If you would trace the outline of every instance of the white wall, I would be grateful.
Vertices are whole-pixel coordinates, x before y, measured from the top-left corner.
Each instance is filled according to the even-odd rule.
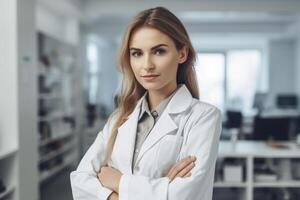
[[[18,103],[17,82],[17,74],[18,70],[17,65],[17,48],[16,50],[17,42],[17,28],[16,24],[17,20],[17,11],[16,9],[17,1],[13,0],[8,2],[4,1],[0,1],[0,22],[1,26],[0,37],[0,111],[0,148],[1,150],[9,148],[18,148],[18,115],[17,117],[18,112],[17,101]]]
[[[63,15],[62,15],[60,10],[57,9],[50,5],[46,4],[41,0],[38,0],[36,7],[36,26],[37,30],[42,32],[59,40],[75,45],[79,45],[79,20],[78,16],[74,15],[74,12],[77,12],[77,8],[70,5]],[[72,3],[71,1],[62,1],[64,5],[66,4],[68,5]]]
[[[280,93],[295,93],[295,87],[296,83],[294,74],[296,69],[295,66],[295,41],[292,39],[283,39],[281,40],[271,40],[269,44],[269,91],[268,106],[274,106],[275,100],[276,95]]]
[[[258,1],[250,0],[228,0],[224,1],[216,0],[205,0],[197,1],[193,0],[179,1],[168,1],[154,0],[150,1],[130,0],[125,0],[121,1],[117,0],[104,1],[94,0],[88,0],[85,8],[85,12],[86,18],[91,20],[100,17],[107,14],[111,15],[118,14],[134,14],[138,11],[148,8],[159,6],[164,6],[174,11],[211,11],[230,12],[234,11],[245,12],[276,12],[280,13],[293,12],[300,12],[300,2],[296,0],[287,0],[283,1],[277,0],[262,0]]]
[[[300,32],[299,35],[295,43],[295,66],[296,68],[294,77],[295,79],[295,89],[298,95],[298,97],[300,102]],[[300,24],[299,25],[300,27]]]
[[[37,70],[36,60],[35,27],[34,21],[35,13],[35,0],[27,0],[26,2],[21,0],[12,0],[8,1],[0,1],[0,22],[1,26],[0,37],[0,110],[0,148],[17,149],[16,157],[18,161],[12,168],[17,168],[17,172],[12,176],[16,178],[17,189],[16,187],[17,197],[13,198],[17,200],[24,199],[38,200],[38,176],[37,161],[38,157],[37,152],[37,140],[38,135],[37,130],[37,79],[35,79]]]
[[[37,108],[37,93],[38,89],[37,84],[37,65],[37,61],[35,21],[35,8],[36,0],[30,0],[24,1],[22,0],[18,0],[18,31],[17,29],[18,37],[18,58],[17,56],[18,64],[18,98],[19,100],[18,105],[19,111],[18,115],[19,119],[19,164],[19,171],[20,199],[26,199],[39,200],[39,185],[38,187],[39,179],[37,162],[38,164],[38,151],[37,153],[38,146],[36,141],[38,140],[37,113],[38,113]]]
[[[300,17],[299,15],[297,23],[291,25],[288,33],[294,36],[295,40],[295,50],[294,54],[295,60],[295,72],[294,76],[295,80],[295,88],[297,95],[298,93],[299,102],[300,104]]]

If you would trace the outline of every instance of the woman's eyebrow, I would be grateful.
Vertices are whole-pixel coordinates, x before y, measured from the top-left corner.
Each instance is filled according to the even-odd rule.
[[[159,44],[157,45],[156,45],[150,49],[153,50],[160,47],[164,46],[168,47],[168,45],[166,44]],[[140,49],[135,47],[132,47],[128,50],[132,51],[130,50],[142,50]]]
[[[164,46],[168,47],[168,45],[166,44],[159,44],[155,46],[150,49],[153,50],[160,47]]]

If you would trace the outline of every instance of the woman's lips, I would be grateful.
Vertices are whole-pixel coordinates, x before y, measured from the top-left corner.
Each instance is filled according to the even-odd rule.
[[[143,75],[145,76],[140,76],[145,80],[152,80],[156,79],[159,75]]]

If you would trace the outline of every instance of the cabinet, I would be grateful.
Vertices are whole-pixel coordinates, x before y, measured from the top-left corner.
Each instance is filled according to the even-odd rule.
[[[76,102],[78,94],[76,87],[80,87],[82,85],[76,79],[77,75],[76,73],[78,68],[76,60],[77,54],[77,48],[72,45],[53,38],[43,33],[38,33],[38,56],[39,60],[38,77],[38,131],[39,135],[38,144],[38,148],[39,156],[38,163],[40,174],[40,183],[52,177],[67,166],[74,165],[77,163],[79,151],[78,143],[77,106]]]
[[[6,148],[8,149],[1,148],[0,151],[0,178],[5,188],[6,189],[1,192],[0,193],[0,200],[16,199],[17,182],[18,181],[17,172],[17,154],[18,150],[15,148]]]
[[[214,199],[237,199],[242,200],[265,199],[275,199],[275,195],[277,199],[283,199],[280,195],[284,196],[288,199],[294,199],[296,195],[299,198],[300,181],[298,173],[300,173],[294,170],[299,168],[300,152],[300,147],[291,142],[284,142],[284,148],[274,148],[263,142],[249,141],[239,141],[235,143],[225,141],[221,141],[219,148],[219,153],[216,166],[216,173],[214,187]],[[242,166],[243,172],[243,179],[239,182],[225,182],[223,178],[224,174],[222,175],[225,163],[228,159],[237,165]],[[259,175],[256,169],[258,165],[266,165],[273,169],[275,176],[269,176],[263,177]]]

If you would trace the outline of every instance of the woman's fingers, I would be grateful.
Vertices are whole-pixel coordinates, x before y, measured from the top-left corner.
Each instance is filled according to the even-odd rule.
[[[192,162],[191,163],[181,170],[175,177],[175,178],[178,177],[183,177],[189,173],[190,173],[190,171],[194,168],[195,164],[196,163]]]
[[[190,156],[188,156],[178,161],[173,165],[169,171],[168,175],[172,176],[172,175],[174,176],[180,171],[191,163],[194,162],[195,158],[196,157]]]
[[[190,172],[184,176],[184,178],[189,177],[191,176],[191,172]]]
[[[189,156],[181,160],[174,164],[172,168],[171,168],[169,173],[168,176],[171,181],[175,179],[177,177],[184,177],[182,176],[178,176],[178,174],[182,175],[180,174],[185,174],[184,175],[189,172],[190,172],[192,164],[196,159],[196,158],[192,156]],[[184,171],[181,173],[179,172]],[[185,169],[186,168],[188,169]]]
[[[182,177],[188,173],[194,166],[193,162],[194,163],[196,159],[196,157],[194,156],[189,156],[187,157],[182,159],[177,162],[172,166],[167,175],[171,181],[176,177],[179,177],[177,176],[178,174],[182,175],[180,177]]]

